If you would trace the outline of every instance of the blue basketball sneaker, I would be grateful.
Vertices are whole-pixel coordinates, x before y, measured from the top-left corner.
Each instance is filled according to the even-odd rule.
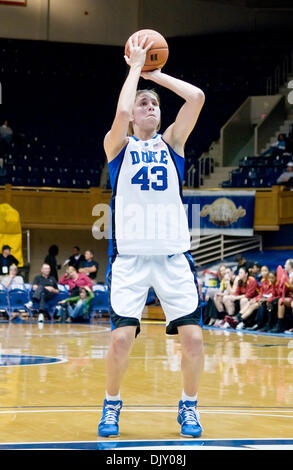
[[[181,427],[181,435],[185,437],[200,437],[202,433],[202,427],[199,420],[200,416],[196,408],[197,406],[197,401],[184,401],[180,400],[178,410],[178,415],[177,420]]]
[[[105,398],[103,408],[103,414],[100,422],[98,428],[98,435],[102,437],[119,436],[119,426],[118,426],[120,411],[122,407],[122,400],[114,401],[107,401]]]

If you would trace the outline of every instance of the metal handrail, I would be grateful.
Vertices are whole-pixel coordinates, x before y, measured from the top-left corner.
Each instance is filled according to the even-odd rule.
[[[268,77],[266,83],[266,95],[270,95],[278,93],[280,86],[286,82],[288,74],[293,71],[293,49],[292,47],[290,54],[283,57],[281,65],[277,65],[273,72],[272,76]]]
[[[209,174],[211,174],[212,166],[212,160],[210,156],[206,155],[200,155],[202,156],[198,159],[199,167],[199,181],[201,185],[201,178],[204,185],[205,169],[205,162],[207,158],[208,160],[208,168]],[[203,171],[202,169],[203,167]]]
[[[281,74],[281,70],[279,65],[275,68],[274,75],[274,93],[277,93],[278,89],[279,91],[280,86]]]
[[[268,77],[267,79],[266,86],[266,95],[272,95],[272,77]]]
[[[190,187],[194,187],[194,164],[192,164],[189,168],[187,172],[187,186]]]
[[[197,246],[193,250],[192,241],[191,244],[191,253],[198,265],[201,266],[205,264],[208,264],[213,261],[222,260],[225,258],[247,251],[250,249],[257,249],[261,252],[263,248],[262,243],[262,235],[257,235],[250,237],[239,237],[235,236],[235,240],[233,242],[233,237],[226,235],[229,239],[225,239],[225,235],[220,234],[218,235],[210,235],[201,237],[199,245],[197,239]],[[213,247],[207,247],[211,242],[211,238],[213,238]],[[230,246],[225,246],[228,242]],[[209,243],[205,241],[209,239]]]

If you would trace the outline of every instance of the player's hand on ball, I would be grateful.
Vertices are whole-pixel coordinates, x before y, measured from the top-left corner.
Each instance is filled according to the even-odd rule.
[[[141,73],[141,77],[145,79],[146,80],[154,80],[159,77],[161,73],[161,69],[157,69],[150,71]]]
[[[147,35],[143,37],[139,45],[138,38],[138,34],[135,34],[133,41],[131,37],[130,39],[129,37],[129,50],[130,52],[129,57],[126,55],[124,55],[124,58],[127,64],[131,67],[136,65],[142,68],[144,66],[146,58],[146,54],[148,50],[152,47],[153,43],[153,42],[150,43],[144,48],[147,39]]]

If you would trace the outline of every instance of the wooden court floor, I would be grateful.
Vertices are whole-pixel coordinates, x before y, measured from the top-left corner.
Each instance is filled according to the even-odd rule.
[[[0,445],[23,443],[98,442],[104,441],[97,437],[97,425],[100,418],[105,389],[105,361],[110,335],[109,323],[99,324],[0,324]],[[206,440],[237,439],[260,439],[293,440],[293,337],[265,336],[212,329],[204,329],[205,363],[199,393],[199,408],[204,432],[201,438]],[[181,349],[177,336],[165,336],[165,326],[159,322],[145,322],[132,350],[129,369],[121,390],[123,405],[120,420],[120,436],[115,442],[131,441],[180,440],[180,428],[176,421],[178,400],[181,394],[181,376],[180,367]]]

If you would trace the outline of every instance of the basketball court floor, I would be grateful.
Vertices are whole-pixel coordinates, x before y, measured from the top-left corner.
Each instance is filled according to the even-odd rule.
[[[0,394],[1,398],[0,415],[0,449],[168,449],[192,449],[196,450],[241,448],[246,449],[293,449],[293,336],[261,334],[204,328],[205,362],[199,393],[199,409],[204,432],[200,439],[187,439],[180,436],[180,428],[177,422],[177,406],[182,390],[180,367],[181,351],[177,336],[166,336],[163,322],[145,322],[132,350],[129,369],[121,391],[123,406],[120,419],[120,437],[115,439],[104,439],[97,437],[97,426],[100,419],[105,390],[105,359],[110,337],[110,326],[108,322],[89,324],[0,324]]]

